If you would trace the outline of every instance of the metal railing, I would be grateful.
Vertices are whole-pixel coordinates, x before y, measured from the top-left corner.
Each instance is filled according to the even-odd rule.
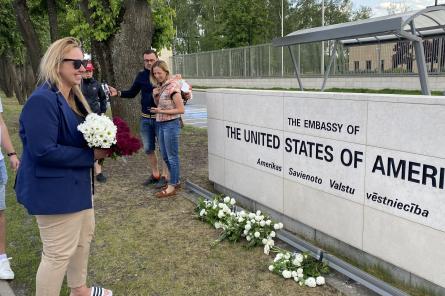
[[[173,56],[171,61],[174,73],[180,73],[187,78],[223,78],[295,77],[294,68],[289,50],[285,48],[274,47],[270,44],[264,44],[253,46],[227,49]],[[396,42],[349,46],[339,45],[337,51],[331,71],[331,75],[412,75],[418,73],[412,41],[398,41]],[[292,46],[291,49],[300,67],[301,76],[321,76],[321,43],[310,43]],[[424,39],[424,50],[429,74],[445,74],[445,37]],[[332,42],[325,42],[324,54],[325,68],[329,58]]]

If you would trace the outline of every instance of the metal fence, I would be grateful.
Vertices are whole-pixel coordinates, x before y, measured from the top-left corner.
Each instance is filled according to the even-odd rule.
[[[249,77],[253,78],[266,77],[295,77],[295,72],[289,49],[275,47],[270,44],[264,44],[255,46],[227,49],[183,55],[176,55],[171,58],[174,73],[182,73],[183,77],[194,78],[231,78]],[[403,75],[418,74],[413,45],[410,41],[398,41],[390,43],[380,43],[367,45],[351,46],[338,45],[335,59],[331,69],[331,75]],[[321,43],[310,43],[292,46],[291,50],[299,63],[301,76],[321,76]],[[430,74],[444,74],[445,68],[445,46],[444,37],[438,38],[425,39],[423,43],[428,70]],[[324,67],[329,62],[332,42],[324,42]]]

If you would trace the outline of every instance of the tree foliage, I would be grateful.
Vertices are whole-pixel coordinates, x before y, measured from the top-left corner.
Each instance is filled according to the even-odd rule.
[[[186,53],[266,43],[281,35],[282,9],[284,13],[283,24],[283,30],[285,35],[293,31],[305,28],[321,26],[321,12],[322,6],[320,0],[283,0],[283,8],[279,0],[229,0],[223,1],[201,0],[172,0],[170,4],[176,11],[177,16],[174,22],[177,32],[175,43],[175,53]],[[325,25],[340,23],[369,17],[371,12],[369,7],[362,7],[353,11],[351,0],[330,0],[325,2]]]

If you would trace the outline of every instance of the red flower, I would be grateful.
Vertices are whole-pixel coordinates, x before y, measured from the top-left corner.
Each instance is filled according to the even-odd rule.
[[[117,143],[111,147],[111,154],[114,156],[124,156],[131,155],[137,152],[142,146],[141,141],[137,138],[132,136],[129,128],[127,124],[124,120],[119,117],[113,117],[113,123],[117,126],[117,130],[116,137]]]

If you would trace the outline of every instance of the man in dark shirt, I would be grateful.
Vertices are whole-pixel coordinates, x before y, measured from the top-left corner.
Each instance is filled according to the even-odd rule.
[[[140,133],[144,148],[145,153],[147,154],[149,163],[151,168],[151,176],[142,184],[146,185],[158,183],[157,187],[161,187],[166,184],[166,178],[168,171],[165,164],[163,165],[162,178],[158,169],[157,158],[155,152],[155,144],[157,124],[156,123],[156,114],[150,112],[150,108],[156,107],[152,94],[153,90],[153,86],[150,82],[150,71],[151,67],[158,59],[157,53],[153,50],[149,49],[143,53],[144,63],[144,69],[138,73],[130,89],[121,91],[115,89],[110,86],[110,90],[112,97],[117,95],[123,98],[134,98],[140,91],[141,95],[141,108]]]
[[[104,92],[100,83],[93,78],[94,67],[90,60],[85,68],[85,72],[81,75],[83,77],[81,86],[82,92],[90,106],[92,112],[99,114],[99,115],[105,113],[107,108],[107,98]],[[107,179],[105,175],[102,172],[102,167],[97,160],[94,165],[96,177],[97,182],[105,183]]]

